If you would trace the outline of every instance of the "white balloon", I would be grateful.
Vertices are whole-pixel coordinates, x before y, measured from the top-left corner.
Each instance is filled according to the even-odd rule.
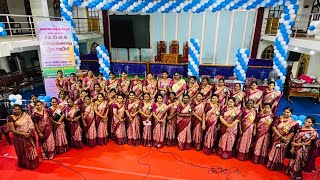
[[[196,12],[197,8],[196,7],[192,7],[191,11],[192,9],[192,12]]]
[[[103,64],[103,60],[100,60],[98,61],[100,65]]]
[[[294,9],[290,9],[289,12],[290,16],[292,14],[295,14],[295,10]]]
[[[296,14],[291,14],[290,17],[291,20],[294,20],[296,16]]]
[[[16,95],[12,94],[10,95],[9,96],[9,100],[16,99]]]
[[[22,96],[19,94],[16,95],[16,100],[22,100]]]
[[[285,25],[289,25],[289,21],[284,21],[283,24]]]
[[[134,7],[137,7],[138,5],[137,1],[136,3],[135,1],[133,4]]]
[[[292,3],[290,1],[286,1],[285,4],[285,6],[288,6]]]
[[[143,13],[147,12],[146,11],[146,9],[144,8],[140,11]]]
[[[279,60],[282,62],[284,62],[284,57],[280,57]]]
[[[132,9],[133,11],[134,7],[132,4],[129,8],[130,8],[131,11]]]
[[[277,85],[274,89],[277,91],[280,91],[280,87],[278,86]]]
[[[176,8],[177,13],[178,12],[182,10],[181,9],[178,5]]]
[[[290,4],[288,7],[289,10],[290,8],[290,10],[294,8],[294,5]]]
[[[283,23],[285,21],[282,17],[279,21],[281,23]]]
[[[102,54],[102,57],[105,59],[108,57],[106,53]]]
[[[242,68],[240,71],[241,74],[245,73],[245,72]]]
[[[240,64],[237,60],[236,65],[236,66],[239,65],[240,67]]]
[[[196,64],[194,63],[196,62],[192,61],[189,63],[193,66]]]
[[[197,10],[198,9],[202,6],[198,3],[197,5],[196,5]]]
[[[182,10],[185,6],[185,4],[183,3],[182,4],[181,2],[180,7]]]
[[[76,66],[76,69],[79,70],[80,68],[80,66]]]
[[[123,4],[122,0],[121,2],[120,0],[118,3],[119,6],[122,6]]]
[[[246,58],[248,56],[246,54],[242,54],[241,56],[242,58]]]
[[[198,45],[200,41],[199,40],[199,39],[195,39],[195,41]]]
[[[99,65],[103,68],[105,68],[107,66],[104,64]]]
[[[189,70],[188,72],[188,76],[193,76],[193,75]]]
[[[165,11],[165,7],[163,6],[161,6],[160,10],[163,11]]]
[[[12,106],[16,103],[11,102],[10,105]]]
[[[104,70],[107,71],[110,69],[108,67],[104,67]]]
[[[152,2],[149,2],[148,5],[149,8],[152,8],[154,6]]]
[[[22,105],[22,100],[17,100],[14,104]]]
[[[238,51],[242,54],[246,53],[245,52],[245,49],[242,48]]]
[[[218,7],[217,6],[217,4],[215,3],[211,6],[214,8]]]
[[[279,75],[278,76],[282,77],[283,75],[283,73],[281,72],[277,74]]]
[[[315,21],[314,26],[318,29],[320,29],[320,19],[319,21]]]
[[[237,65],[236,69],[239,70],[241,70],[243,68],[239,65]]]
[[[97,48],[96,46],[96,50],[100,52],[101,48],[99,45]]]
[[[278,40],[281,42],[285,40],[284,39],[281,35],[279,38],[278,36]]]
[[[301,120],[299,120],[295,121],[299,124],[300,127],[302,124]]]

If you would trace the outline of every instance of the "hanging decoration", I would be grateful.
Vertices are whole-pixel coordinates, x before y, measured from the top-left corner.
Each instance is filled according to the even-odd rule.
[[[4,23],[0,22],[0,36],[7,36],[7,32],[6,32]]]
[[[12,106],[15,104],[22,105],[22,96],[19,94],[13,95],[15,94],[10,94],[12,95],[9,95],[8,99],[11,101],[10,104]]]
[[[188,75],[190,76],[194,76],[198,78],[199,78],[199,67],[200,63],[199,59],[200,55],[200,48],[199,41],[200,40],[191,38],[189,42],[188,41],[189,47],[188,64]]]
[[[105,79],[109,80],[110,66],[110,60],[109,53],[106,47],[102,45],[101,46],[97,46],[96,49],[98,53],[97,54],[97,58],[98,56],[100,66],[99,71],[104,74]]]
[[[72,7],[78,5],[78,7],[80,2],[79,0],[73,1],[75,0],[61,0],[60,5],[60,9],[62,18],[64,21],[68,21],[70,22],[72,27],[72,31],[74,47],[75,61],[76,69],[80,69],[81,64],[79,47],[78,42],[79,42],[78,38],[74,29],[75,29],[76,25],[72,17],[72,13],[73,11]]]
[[[246,73],[248,68],[248,64],[249,60],[250,50],[242,48],[240,49],[239,49],[237,54],[236,56],[238,60],[236,63],[236,65],[233,71],[234,73],[233,75],[239,80],[243,82],[245,82],[246,78]]]
[[[305,123],[306,117],[305,115],[299,115],[301,116],[293,115],[292,114],[291,118],[296,121],[299,125],[300,126],[301,126]]]
[[[311,35],[320,35],[320,21],[312,21],[310,24],[309,28],[308,29],[308,34]]]
[[[50,107],[51,105],[51,97],[47,95],[45,96],[38,96],[38,100],[45,103],[46,107]]]

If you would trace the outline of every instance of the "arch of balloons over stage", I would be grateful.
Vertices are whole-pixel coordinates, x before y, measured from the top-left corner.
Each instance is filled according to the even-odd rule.
[[[287,63],[286,61],[289,41],[292,27],[294,26],[294,22],[299,6],[299,0],[201,0],[190,0],[186,1],[180,0],[174,0],[170,1],[164,0],[146,0],[142,1],[126,0],[122,1],[118,0],[61,0],[60,9],[61,7],[61,14],[64,20],[69,21],[74,29],[76,25],[72,17],[73,6],[79,7],[87,7],[91,9],[116,11],[121,12],[152,13],[167,13],[171,12],[175,13],[186,12],[194,13],[209,12],[215,12],[223,10],[230,11],[240,9],[248,10],[263,7],[272,7],[283,5],[283,12],[281,15],[280,24],[274,44],[275,46],[274,63],[273,67],[277,72],[280,79],[277,80],[275,89],[281,91],[286,78],[286,71]],[[190,50],[188,69],[188,74],[191,75],[199,76],[198,68],[198,64],[200,49],[199,50],[195,48],[198,44],[194,39],[190,39]],[[101,66],[100,71],[108,78],[108,72],[110,72],[110,59],[107,49],[103,46],[99,46],[97,50],[99,52],[98,56],[100,65]],[[242,55],[238,57],[238,63],[234,72],[239,80],[245,80],[246,67],[247,63],[240,58],[246,59],[246,55],[248,55],[248,51],[240,49],[239,52]],[[80,68],[80,64],[78,39],[74,30],[73,33],[74,42],[77,68]]]

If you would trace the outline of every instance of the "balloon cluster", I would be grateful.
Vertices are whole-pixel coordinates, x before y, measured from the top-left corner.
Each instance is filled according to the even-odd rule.
[[[117,11],[122,12],[130,12],[153,13],[158,12],[167,13],[171,12],[175,13],[186,12],[200,13],[205,11],[216,12],[222,10],[226,10],[231,11],[237,9],[244,9],[248,10],[257,8],[262,7],[275,7],[283,4],[285,2],[282,0],[220,0],[215,0],[217,1],[207,0],[203,1],[199,0],[190,0],[186,1],[182,0],[150,0],[146,1],[142,0],[85,0],[81,2],[80,0],[76,0],[74,4],[77,6],[86,7],[90,9],[105,10]]]
[[[189,47],[188,64],[188,75],[190,76],[194,76],[198,78],[199,78],[199,67],[200,63],[199,59],[200,55],[200,50],[199,41],[200,40],[191,38],[189,42],[188,41]]]
[[[293,115],[292,114],[291,118],[296,121],[299,125],[300,126],[305,123],[306,117],[305,115],[299,115],[301,116]]]
[[[320,21],[312,21],[310,24],[309,28],[308,29],[308,34],[311,35],[320,35]]]
[[[47,107],[51,107],[50,106],[51,97],[49,96],[38,96],[38,100],[42,102],[45,102]]]
[[[249,60],[250,50],[242,48],[240,48],[236,56],[238,60],[236,63],[236,65],[233,71],[234,73],[233,75],[239,80],[244,82],[246,78],[246,73],[248,68],[248,64]]]
[[[22,96],[19,94],[16,95],[12,94],[10,95],[9,96],[9,100],[11,101],[10,105],[11,104],[12,107],[14,104],[22,105]]]
[[[76,69],[80,69],[81,62],[80,58],[80,54],[78,42],[79,42],[78,38],[74,29],[76,26],[76,25],[72,17],[72,11],[73,11],[72,7],[74,6],[78,6],[80,5],[80,1],[78,0],[61,0],[60,4],[60,8],[62,19],[65,21],[69,21],[71,24],[73,33],[72,31],[73,38],[74,48],[75,59]]]
[[[1,22],[0,23],[0,36],[7,36],[7,33],[5,29],[5,25]]]
[[[274,44],[275,47],[273,61],[273,69],[275,69],[277,73],[280,78],[276,81],[276,85],[275,90],[278,91],[283,91],[283,85],[286,79],[286,73],[287,61],[286,63],[287,56],[288,46],[290,38],[292,31],[291,29],[293,28],[295,23],[294,20],[296,16],[298,8],[299,8],[299,1],[295,0],[287,0],[284,7],[283,12],[281,15],[281,19],[279,20],[280,24],[276,37]]]
[[[106,79],[109,79],[110,67],[110,62],[109,53],[106,47],[102,45],[101,46],[97,46],[96,49],[98,53],[97,54],[97,58],[98,56],[100,66],[99,71],[103,74]]]

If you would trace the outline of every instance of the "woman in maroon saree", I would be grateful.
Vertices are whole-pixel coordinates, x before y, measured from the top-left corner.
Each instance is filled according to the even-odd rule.
[[[228,88],[225,85],[225,80],[226,79],[223,78],[219,79],[218,84],[216,88],[216,91],[213,93],[219,95],[219,103],[220,107],[226,106],[225,105],[227,100],[227,96],[228,97],[230,93]]]
[[[171,100],[169,101],[168,99],[167,103],[169,103],[168,106],[168,111],[167,124],[165,138],[166,145],[170,146],[174,146],[176,143],[176,131],[177,113],[177,108],[179,104],[179,101],[176,99],[175,94],[176,93],[172,92],[170,94],[171,98],[173,96],[175,97]]]
[[[203,121],[202,127],[205,131],[204,141],[204,145],[203,150],[205,154],[210,155],[213,151],[214,145],[216,144],[217,138],[217,133],[220,128],[220,125],[218,121],[219,120],[220,112],[220,107],[218,103],[219,100],[218,95],[214,94],[213,94],[210,102],[206,104],[205,109],[206,114],[205,115],[205,121]]]
[[[269,158],[266,167],[271,170],[282,170],[283,168],[283,164],[288,145],[292,139],[298,127],[298,125],[291,117],[292,113],[292,109],[288,107],[287,106],[284,110],[283,115],[278,118],[273,125],[272,129],[273,131],[273,136],[272,145],[269,154]]]
[[[97,80],[92,71],[90,69],[88,72],[88,76],[84,78],[83,83],[84,81],[84,86],[89,92],[90,93],[94,91],[94,86],[97,82]]]
[[[120,94],[118,95],[117,96],[117,101],[114,105],[113,103],[113,122],[115,137],[115,142],[120,145],[127,143],[127,139],[125,123],[125,110],[124,99],[124,95]]]
[[[190,75],[189,80],[187,84],[187,92],[189,96],[191,101],[193,101],[194,98],[195,100],[197,93],[198,95],[199,87],[199,86],[196,80],[196,77],[195,76],[191,76]]]
[[[117,98],[116,89],[110,89],[109,94],[107,98],[109,110],[108,116],[109,120],[108,125],[108,130],[110,133],[110,138],[113,140],[115,140],[115,133],[113,121],[113,105],[117,102]]]
[[[261,109],[262,105],[263,92],[260,90],[256,88],[258,88],[257,83],[258,82],[254,81],[250,83],[250,88],[246,93],[246,102],[250,99],[254,101],[254,106],[257,112],[258,111]]]
[[[91,101],[91,98],[88,96],[86,96],[84,100],[85,102],[82,111],[82,118],[83,122],[84,130],[86,134],[85,136],[86,136],[87,143],[89,147],[93,147],[96,145],[96,141],[97,135],[95,122],[94,105]]]
[[[8,116],[7,121],[9,127],[11,132],[14,134],[14,146],[18,160],[18,166],[22,168],[30,169],[34,169],[38,167],[39,163],[39,159],[37,154],[36,145],[36,139],[35,135],[34,124],[28,114],[21,111],[21,106],[16,104],[11,108],[13,108],[12,115]]]
[[[109,113],[108,103],[105,99],[104,94],[100,93],[99,93],[97,97],[97,100],[94,105],[95,115],[96,113],[95,120],[95,121],[97,129],[97,144],[100,145],[106,145],[108,142],[108,111]]]
[[[68,91],[68,83],[67,78],[66,80],[63,76],[63,72],[60,70],[57,71],[57,76],[58,76],[55,81],[55,83],[57,90],[57,94],[61,93],[59,92],[62,91]]]
[[[49,115],[53,124],[54,135],[55,145],[55,153],[57,154],[61,154],[68,151],[68,143],[66,135],[64,119],[65,118],[65,114],[62,113],[63,108],[62,110],[58,105],[58,101],[57,98],[53,97],[51,100],[51,106],[48,110]]]
[[[167,103],[168,97],[169,87],[171,80],[172,79],[168,78],[168,73],[167,71],[163,71],[162,74],[161,78],[158,81],[158,90],[163,96],[164,97],[163,100],[164,103]]]
[[[234,86],[234,88],[231,92],[231,97],[234,97],[236,100],[236,104],[234,105],[240,109],[242,108],[243,105],[244,107],[244,103],[245,95],[246,95],[241,89],[241,85],[240,83],[236,83]]]
[[[127,117],[127,129],[128,145],[135,146],[139,145],[140,143],[140,118],[138,112],[139,114],[139,107],[140,103],[138,99],[136,99],[136,96],[134,92],[130,92],[128,101],[126,103],[125,110]]]
[[[135,74],[134,76],[134,80],[132,81],[130,85],[131,85],[130,90],[131,91],[135,92],[137,99],[140,99],[138,100],[142,99],[143,91],[143,85],[139,78],[139,75]]]
[[[227,106],[221,110],[220,119],[222,125],[221,126],[221,136],[219,142],[217,153],[219,155],[224,159],[227,159],[232,157],[232,153],[233,147],[235,143],[238,130],[238,123],[240,122],[241,114],[241,110],[236,107],[235,106],[235,98],[231,97],[230,97],[227,102]]]
[[[68,92],[72,92],[76,87],[76,83],[77,81],[75,73],[70,73],[70,75],[68,79]]]
[[[311,126],[315,123],[315,119],[311,117],[307,117],[305,120],[305,124],[298,130],[291,143],[292,147],[291,151],[290,149],[291,154],[294,154],[295,156],[294,158],[290,159],[288,167],[286,169],[285,173],[292,179],[302,179],[302,169],[305,167],[307,159],[308,159],[310,147],[313,145],[318,136],[317,132]]]
[[[252,100],[250,100],[246,102],[246,108],[243,108],[242,113],[242,117],[240,121],[239,130],[239,134],[240,136],[238,140],[237,149],[237,158],[242,161],[249,159],[250,154],[248,153],[252,152],[253,137],[256,135],[256,126],[255,122],[257,114],[257,111],[254,109]]]
[[[82,129],[81,129],[79,121],[81,117],[81,111],[79,107],[74,105],[74,102],[70,99],[68,99],[68,106],[64,109],[65,117],[65,118],[68,122],[68,130],[71,137],[70,147],[74,147],[77,149],[79,149],[83,147],[82,140]]]
[[[203,101],[205,102],[209,102],[208,101],[212,95],[213,91],[213,86],[209,84],[209,79],[208,77],[204,77],[202,80],[201,84],[200,93],[202,93],[203,97]]]
[[[193,132],[192,134],[192,138],[193,146],[198,152],[201,148],[203,135],[203,129],[202,129],[204,121],[205,121],[205,109],[206,101],[203,101],[203,97],[201,93],[198,93],[191,105],[193,114],[192,119],[192,124],[191,131]]]
[[[35,104],[37,101],[37,96],[33,95],[31,95],[31,102],[27,107],[27,112],[30,116],[32,114],[35,109]]]
[[[106,79],[105,81],[103,73],[99,73],[98,77],[97,78],[97,82],[100,86],[102,91],[105,92],[106,83]]]
[[[129,90],[131,82],[130,79],[127,78],[128,75],[126,71],[124,71],[123,70],[121,79],[119,79],[119,84],[118,89],[120,94],[121,93],[125,95],[127,97],[129,93]]]
[[[147,78],[144,82],[143,88],[143,92],[146,93],[150,94],[151,100],[153,101],[158,91],[157,90],[157,82],[154,78],[153,73],[148,73]]]
[[[63,108],[66,106],[67,106],[67,99],[66,92],[64,91],[60,91],[59,96],[58,102],[60,107]]]
[[[38,101],[36,103],[36,108],[34,112],[32,113],[31,117],[34,123],[36,131],[37,131],[39,138],[39,142],[41,149],[42,159],[53,159],[55,151],[55,143],[52,129],[51,120],[49,115],[47,109],[44,108],[42,102]]]
[[[94,90],[95,91],[91,92],[91,98],[93,102],[97,101],[98,95],[98,94],[102,93],[104,96],[104,91],[101,89],[100,84],[96,83],[94,86]]]
[[[270,142],[271,129],[273,121],[273,117],[274,117],[271,110],[271,104],[267,103],[264,106],[263,110],[258,116],[256,119],[256,128],[255,132],[256,132],[253,154],[253,162],[257,164],[265,164],[267,163],[269,146]]]
[[[176,98],[180,101],[182,100],[183,94],[185,94],[187,88],[185,80],[183,79],[181,75],[177,72],[175,72],[173,78],[170,83],[169,86],[169,91],[171,92],[175,92],[176,94]]]
[[[152,109],[152,114],[154,119],[153,138],[154,145],[158,148],[162,147],[164,145],[165,129],[167,114],[167,106],[163,101],[163,97],[160,93],[156,96],[156,100],[157,102],[153,104]]]
[[[269,103],[270,103],[272,108],[272,112],[273,112],[275,116],[277,114],[278,106],[280,100],[282,95],[281,92],[278,92],[274,90],[275,82],[272,81],[268,83],[268,88],[264,91],[263,96],[262,104]]]
[[[153,143],[152,140],[152,110],[153,102],[151,101],[150,94],[147,93],[143,95],[144,100],[141,102],[140,103],[139,114],[140,112],[141,117],[141,121],[143,125],[143,130],[142,141],[142,145],[151,147]]]
[[[110,79],[106,81],[106,85],[105,90],[107,93],[111,93],[110,92],[111,89],[115,89],[117,94],[118,90],[118,84],[119,86],[118,81],[118,79],[116,79],[115,74],[114,72],[110,72],[109,75]]]
[[[73,100],[74,101],[78,98],[76,97],[75,96],[75,91],[78,91],[79,92],[79,96],[83,90],[87,90],[83,87],[83,83],[81,79],[78,79],[74,88],[73,87],[70,93],[70,96]]]
[[[183,102],[180,103],[177,108],[177,134],[178,146],[180,150],[187,150],[191,149],[191,141],[192,143],[191,136],[191,125],[192,111],[190,103],[190,100],[188,95],[184,95],[183,98]]]

